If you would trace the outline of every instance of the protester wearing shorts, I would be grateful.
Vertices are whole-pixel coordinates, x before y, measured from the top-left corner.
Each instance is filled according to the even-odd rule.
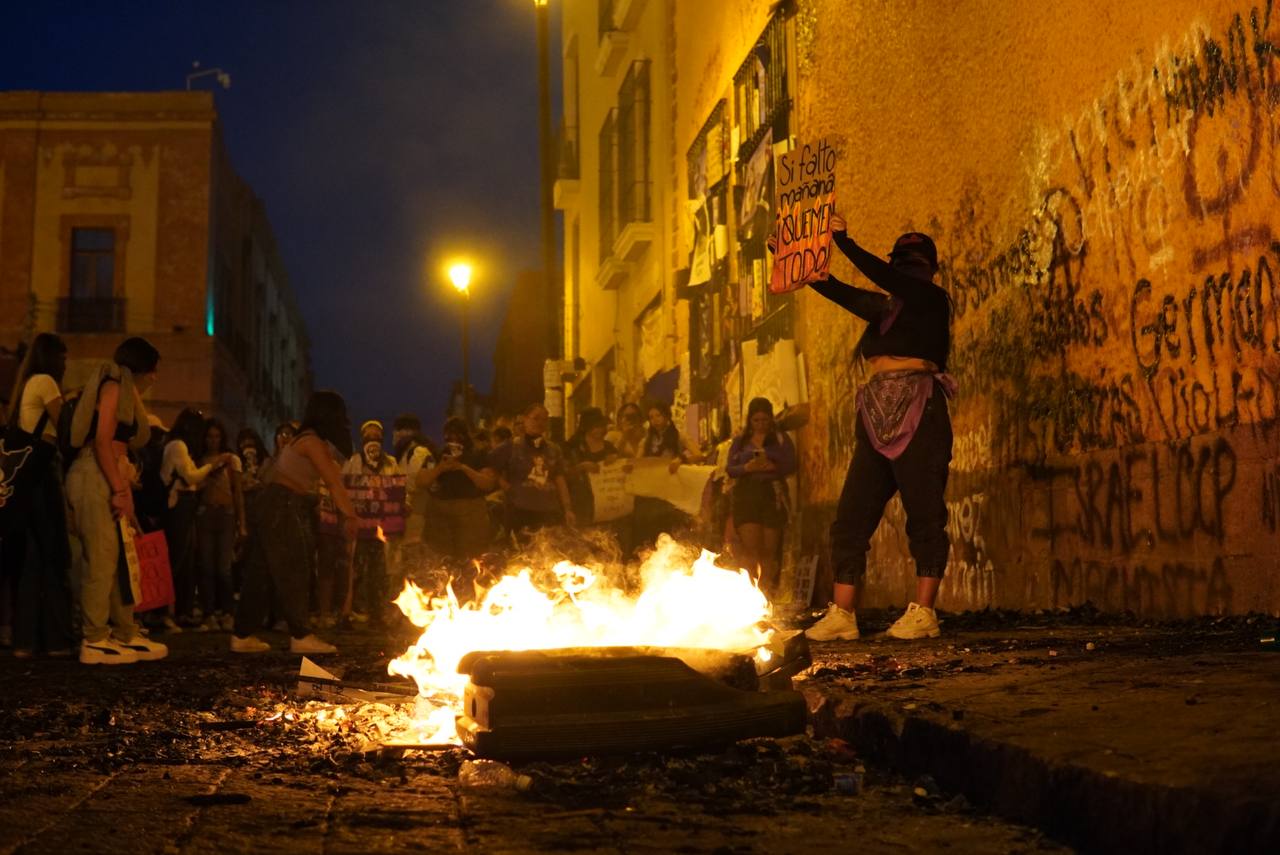
[[[746,430],[731,444],[726,468],[728,476],[734,480],[732,491],[732,519],[739,538],[744,566],[759,580],[761,589],[772,599],[777,596],[780,573],[780,546],[789,511],[789,501],[786,480],[797,468],[795,449],[788,436],[776,428],[771,402],[759,396],[749,403]]]

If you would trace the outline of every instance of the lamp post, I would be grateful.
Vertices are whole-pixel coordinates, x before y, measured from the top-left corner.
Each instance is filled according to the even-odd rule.
[[[553,142],[550,87],[550,15],[549,0],[534,0],[538,54],[539,117],[539,136],[541,155],[541,189],[540,200],[542,251],[548,313],[547,356],[554,360],[563,359],[563,353],[561,344],[563,282],[558,280],[553,189],[556,173],[556,161]],[[552,418],[552,437],[558,440],[564,439],[564,418]]]
[[[463,417],[467,424],[471,426],[471,395],[469,379],[469,312],[470,294],[469,287],[473,271],[471,264],[464,262],[455,262],[448,268],[448,276],[452,286],[463,296],[462,327],[462,348],[463,354],[462,373],[463,395]]]

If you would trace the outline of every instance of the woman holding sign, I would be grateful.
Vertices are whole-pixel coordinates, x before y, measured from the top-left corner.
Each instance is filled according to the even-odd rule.
[[[854,353],[868,363],[871,377],[857,394],[856,446],[830,533],[835,580],[833,601],[827,614],[806,633],[815,640],[856,639],[859,635],[854,611],[871,541],[889,498],[899,492],[907,516],[906,529],[917,574],[917,596],[886,634],[906,640],[940,635],[934,604],[948,559],[947,513],[944,497],[952,451],[952,432],[947,401],[955,392],[955,381],[945,373],[950,346],[951,303],[946,292],[931,280],[938,268],[936,247],[929,236],[913,231],[899,236],[886,263],[850,239],[843,218],[832,215],[833,242],[882,293],[852,287],[827,274],[809,284],[816,291],[868,323]]]
[[[779,553],[782,531],[787,521],[789,503],[786,479],[797,470],[795,449],[789,438],[776,428],[771,401],[758,396],[748,404],[748,423],[746,431],[734,440],[728,452],[727,475],[734,480],[732,491],[732,520],[745,553],[742,557],[747,569],[757,578],[760,588],[771,600],[776,597],[780,574]]]

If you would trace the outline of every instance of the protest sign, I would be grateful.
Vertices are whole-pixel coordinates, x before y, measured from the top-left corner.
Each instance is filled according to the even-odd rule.
[[[344,474],[343,481],[355,507],[359,520],[358,539],[364,540],[377,539],[379,527],[385,537],[402,535],[405,529],[405,511],[406,475]],[[319,512],[319,528],[324,533],[335,534],[340,531],[337,509],[327,491],[322,491]]]
[[[594,505],[593,522],[598,523],[613,521],[629,515],[634,510],[634,497],[627,492],[627,468],[630,461],[619,461],[608,464],[602,464],[598,472],[588,473]]]
[[[795,150],[778,155],[775,167],[776,250],[768,290],[776,294],[797,290],[827,271],[830,265],[831,217],[834,211],[836,151],[825,138],[814,144],[806,144]]]
[[[662,458],[638,458],[633,463],[633,468],[627,479],[626,488],[632,495],[664,499],[686,514],[697,516],[701,510],[703,492],[716,467],[701,465],[681,465],[674,474],[669,471],[670,462]]]

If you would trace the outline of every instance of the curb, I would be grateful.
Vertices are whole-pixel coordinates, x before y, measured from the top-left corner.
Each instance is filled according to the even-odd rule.
[[[945,791],[963,793],[971,802],[1004,818],[1033,826],[1061,841],[1092,851],[1175,853],[1280,851],[1280,801],[1272,782],[1258,781],[1258,798],[1225,799],[1207,782],[1204,788],[1171,787],[1121,777],[1111,772],[1039,756],[1022,746],[981,737],[966,730],[962,723],[853,697],[837,698],[809,688],[804,691],[815,736],[843,738],[866,756],[908,775],[930,774]]]

